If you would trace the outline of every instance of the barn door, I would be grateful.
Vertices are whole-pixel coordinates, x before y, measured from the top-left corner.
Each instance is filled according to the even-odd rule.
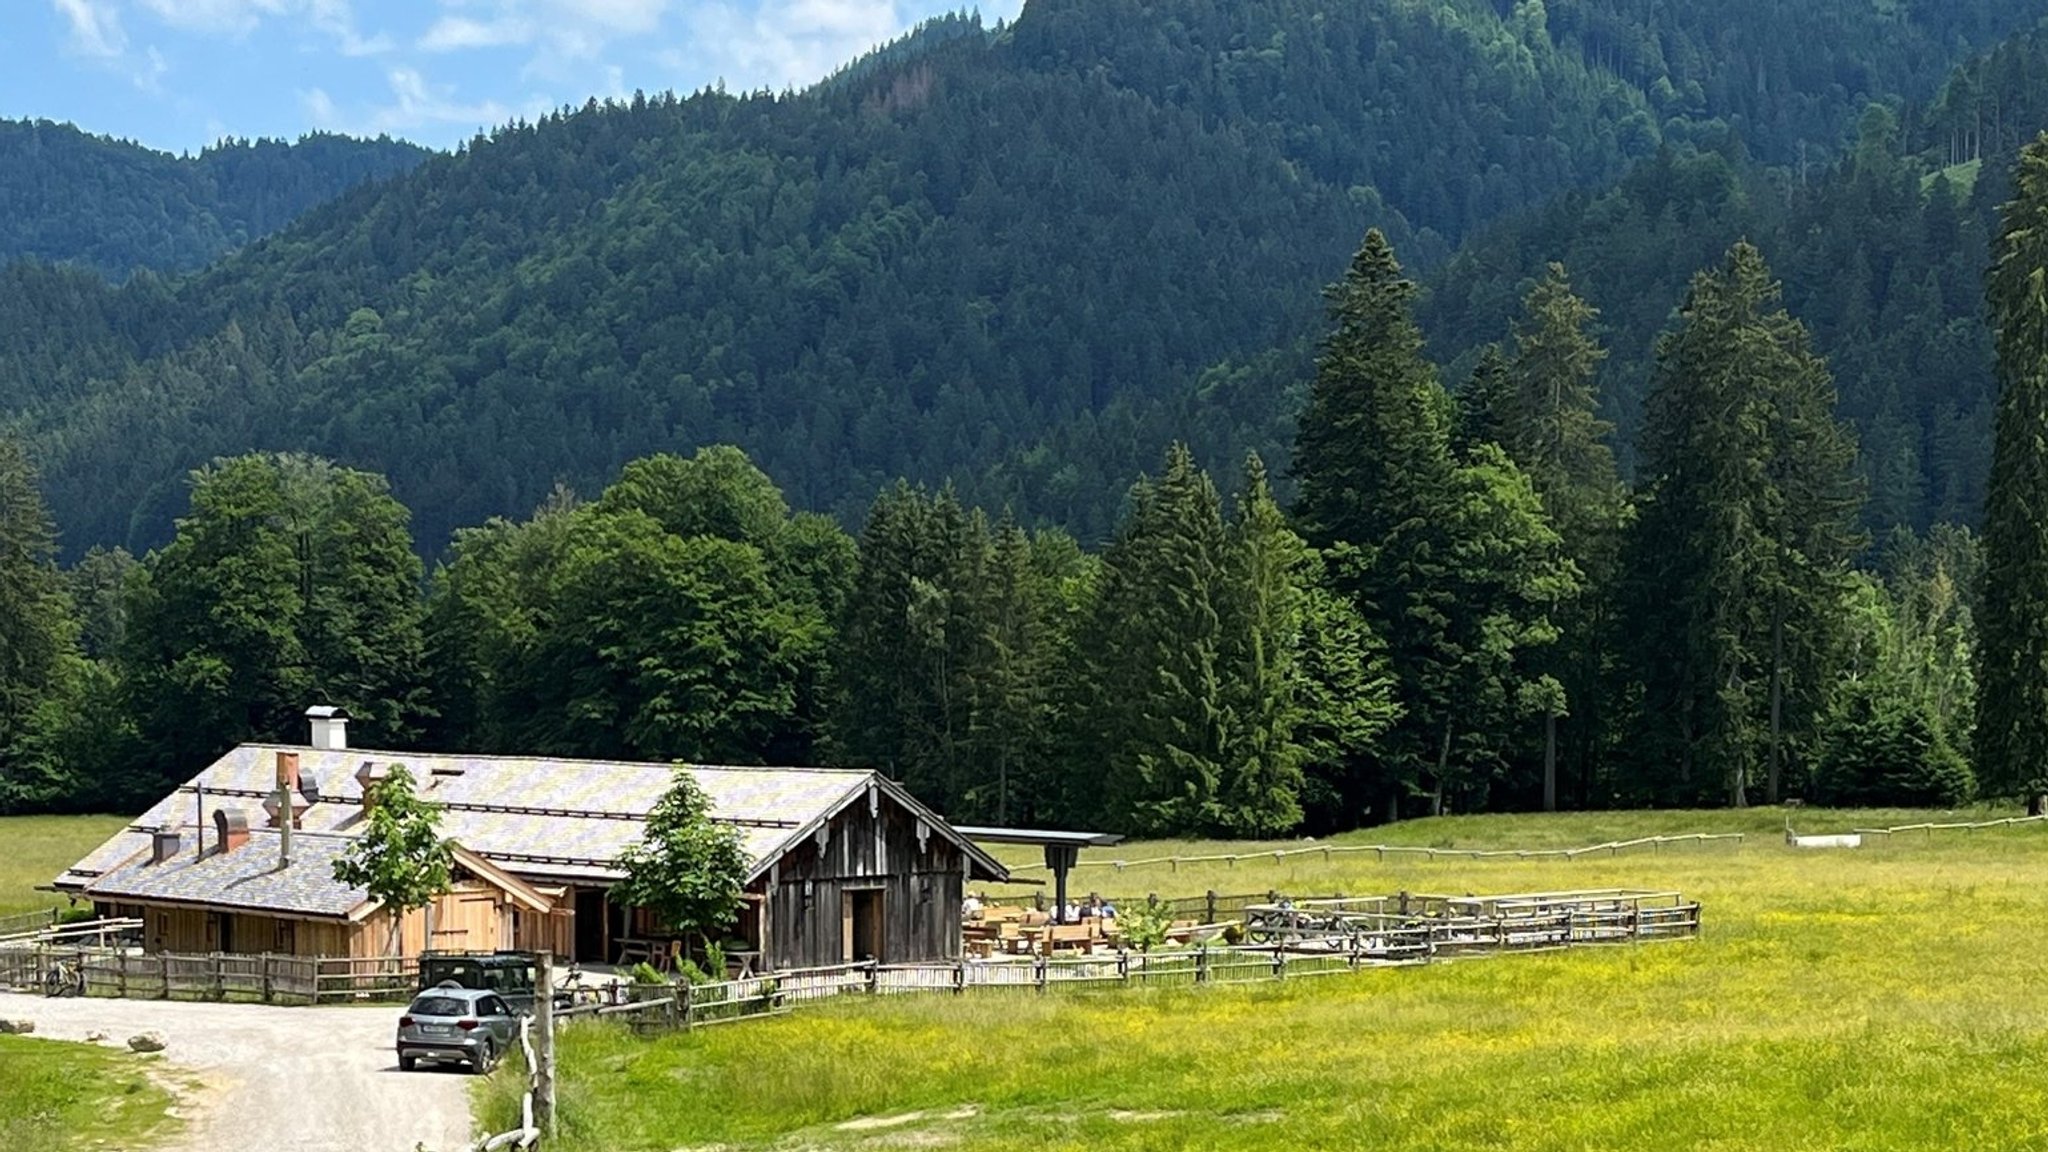
[[[873,961],[883,962],[883,892],[879,890],[859,890],[842,893],[842,925],[843,959],[849,963]]]

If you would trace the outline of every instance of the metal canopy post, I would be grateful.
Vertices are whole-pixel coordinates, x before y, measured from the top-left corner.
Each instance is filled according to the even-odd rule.
[[[1068,905],[1068,876],[1071,869],[1078,863],[1079,845],[1072,843],[1045,843],[1044,848],[1044,859],[1047,868],[1053,872],[1055,880],[1055,894],[1054,923],[1066,924],[1065,911]]]

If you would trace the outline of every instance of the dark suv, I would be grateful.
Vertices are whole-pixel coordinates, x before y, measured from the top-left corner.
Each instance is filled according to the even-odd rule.
[[[400,1069],[412,1072],[419,1061],[466,1063],[478,1074],[487,1074],[517,1041],[520,1018],[502,996],[492,991],[464,988],[450,984],[429,989],[417,995],[399,1021],[395,1043]]]
[[[448,985],[498,993],[515,1012],[526,1015],[532,1013],[539,956],[529,952],[500,952],[488,953],[428,952],[419,960],[419,988],[424,991]]]

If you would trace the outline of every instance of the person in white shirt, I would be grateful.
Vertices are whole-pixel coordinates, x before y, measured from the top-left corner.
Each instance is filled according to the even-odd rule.
[[[963,899],[962,908],[963,921],[981,921],[984,910],[983,902],[977,895],[970,893]]]

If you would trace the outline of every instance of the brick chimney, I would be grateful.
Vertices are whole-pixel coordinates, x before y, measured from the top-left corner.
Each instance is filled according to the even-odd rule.
[[[216,835],[215,854],[226,854],[231,853],[246,845],[249,839],[249,828],[246,816],[238,810],[216,808],[213,813]]]
[[[346,727],[349,716],[343,709],[328,705],[318,705],[307,709],[305,714],[310,724],[310,746],[316,750],[339,751],[347,749]]]

